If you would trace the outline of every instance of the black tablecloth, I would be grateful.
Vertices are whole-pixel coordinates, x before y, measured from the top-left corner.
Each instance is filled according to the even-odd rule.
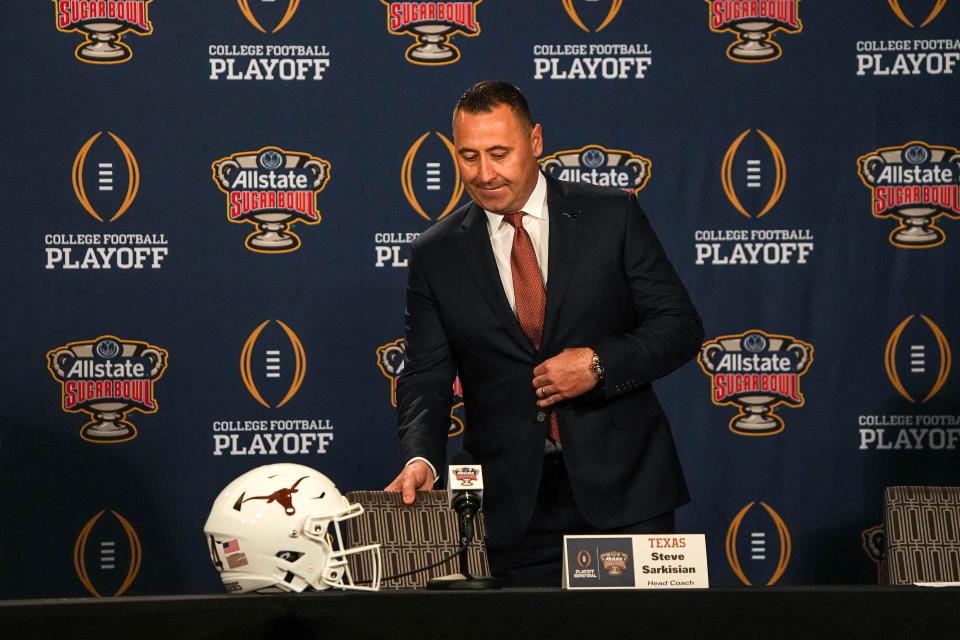
[[[873,587],[839,587],[718,588],[706,590],[565,592],[558,589],[507,590],[488,592],[392,592],[370,593],[331,592],[304,594],[228,596],[220,595],[48,600],[10,600],[0,602],[0,639],[28,638],[170,639],[321,638],[455,638],[459,639],[548,638],[723,638],[779,640],[783,638],[923,638],[960,638],[960,588]]]

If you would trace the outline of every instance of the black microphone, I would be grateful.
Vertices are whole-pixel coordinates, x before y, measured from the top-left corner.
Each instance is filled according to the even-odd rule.
[[[448,504],[458,515],[460,541],[459,562],[461,572],[429,580],[427,587],[433,589],[477,589],[500,588],[493,577],[477,577],[470,575],[468,567],[468,547],[474,536],[476,528],[476,520],[482,505],[483,482],[481,466],[473,463],[472,455],[465,450],[454,455],[448,468],[447,484]]]
[[[483,487],[482,478],[482,471],[480,465],[474,465],[472,455],[467,451],[460,451],[453,456],[448,470],[448,480],[447,484],[448,498],[448,504],[458,515],[460,530],[461,545],[468,544],[473,538],[476,518],[481,508]]]

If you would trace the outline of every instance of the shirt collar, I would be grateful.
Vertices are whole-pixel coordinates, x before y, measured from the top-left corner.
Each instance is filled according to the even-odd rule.
[[[546,180],[542,172],[538,171],[538,178],[534,189],[526,202],[520,209],[520,210],[529,215],[540,220],[547,220],[546,202],[547,190]],[[488,228],[491,234],[495,232],[502,224],[509,224],[505,220],[503,215],[484,210],[488,223]]]

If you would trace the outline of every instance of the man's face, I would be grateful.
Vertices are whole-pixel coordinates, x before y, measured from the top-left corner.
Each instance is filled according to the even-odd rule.
[[[465,187],[472,199],[485,210],[495,213],[507,213],[519,210],[526,202],[536,185],[539,166],[536,158],[542,153],[542,139],[540,124],[527,131],[508,105],[499,105],[488,113],[467,113],[461,110],[456,115],[453,131],[458,164]]]

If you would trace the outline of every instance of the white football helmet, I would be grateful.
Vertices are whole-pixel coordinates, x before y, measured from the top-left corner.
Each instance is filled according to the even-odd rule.
[[[379,588],[381,569],[380,544],[374,544],[344,549],[340,522],[359,516],[363,511],[361,504],[351,504],[336,488],[332,481],[318,471],[298,464],[281,463],[258,467],[236,478],[217,496],[204,528],[212,559],[228,592],[237,593],[256,591],[302,591],[308,588],[323,590],[330,588],[375,590]],[[355,584],[347,560],[348,555],[370,553],[373,577],[369,586]]]

